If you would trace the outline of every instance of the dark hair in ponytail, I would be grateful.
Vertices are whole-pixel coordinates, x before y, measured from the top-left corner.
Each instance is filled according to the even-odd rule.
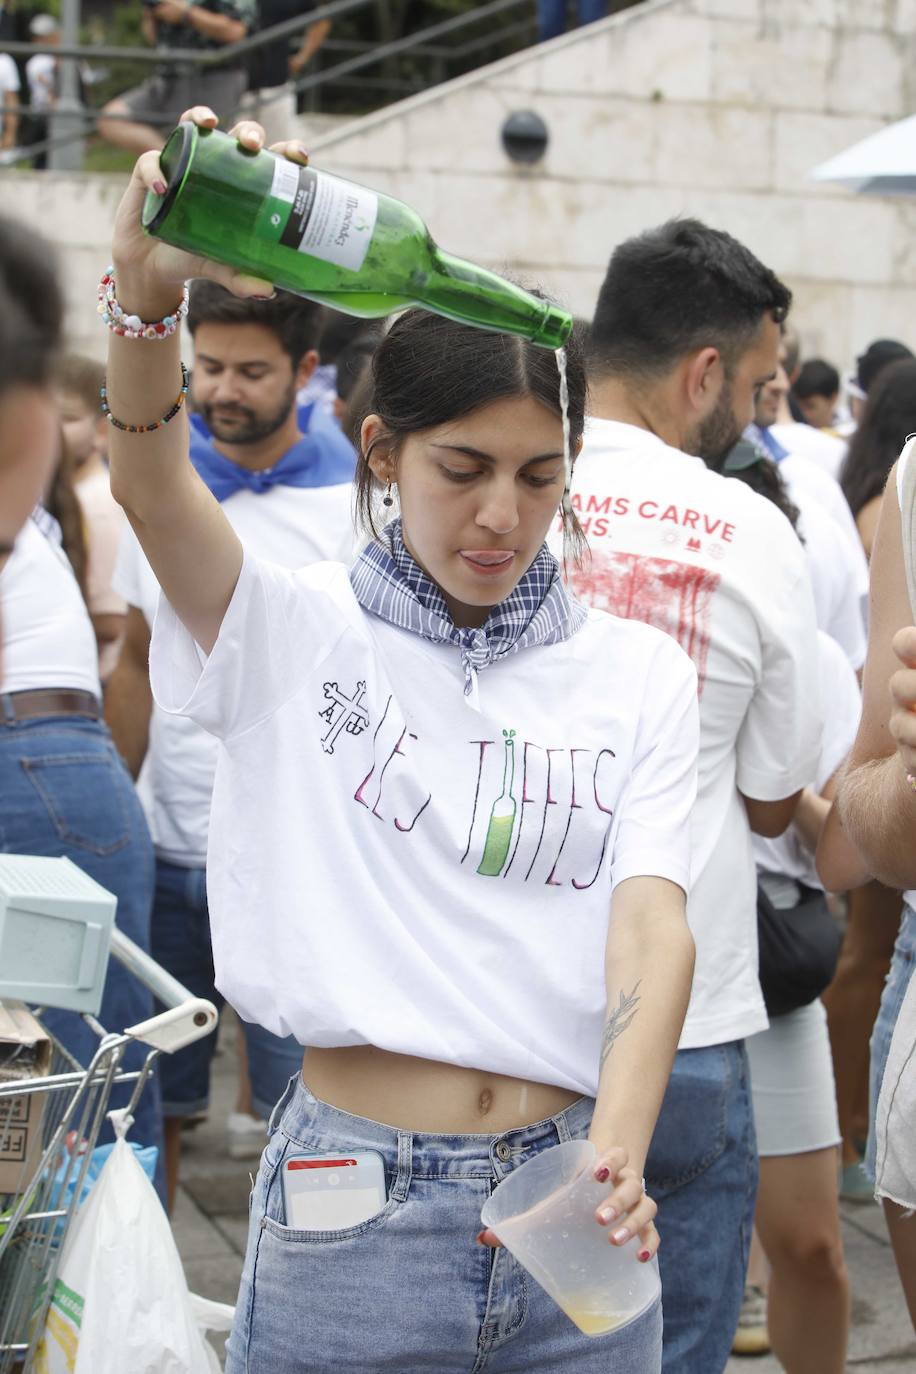
[[[44,504],[49,513],[57,520],[61,530],[63,549],[71,565],[84,601],[87,597],[88,550],[82,507],[75,489],[72,473],[72,462],[61,430],[59,457]]]
[[[372,361],[372,382],[362,415],[378,414],[395,451],[408,435],[449,422],[500,399],[517,396],[532,396],[559,417],[561,413],[558,364],[553,351],[512,335],[475,329],[415,308],[401,315],[375,350]],[[566,347],[569,400],[570,441],[574,452],[583,434],[587,391],[583,349],[579,333],[575,329]],[[376,514],[380,487],[368,464],[370,455],[358,448],[355,503],[358,522],[377,536]],[[573,511],[564,516],[564,538],[571,544],[574,557],[579,557],[586,541]]]

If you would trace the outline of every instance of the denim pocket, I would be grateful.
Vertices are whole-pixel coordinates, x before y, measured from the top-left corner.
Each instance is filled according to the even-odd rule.
[[[265,1156],[265,1164],[274,1172],[268,1183],[263,1215],[260,1222],[261,1228],[276,1239],[285,1243],[330,1244],[357,1239],[381,1226],[403,1205],[401,1199],[391,1196],[395,1181],[386,1168],[387,1200],[383,1208],[359,1224],[332,1230],[304,1230],[287,1226],[283,1188],[283,1161],[292,1146],[292,1153],[297,1153],[300,1147],[277,1131],[268,1146]],[[277,1158],[277,1147],[271,1149],[277,1137],[283,1142]]]
[[[726,1046],[716,1046],[679,1052],[665,1095],[648,1155],[645,1172],[651,1190],[672,1191],[687,1184],[711,1167],[724,1152],[728,1139],[728,1108],[732,1085],[732,1075]]]
[[[110,855],[125,847],[131,840],[131,817],[124,797],[125,776],[113,756],[93,752],[82,754],[74,753],[21,758],[20,764],[43,804],[52,823],[62,841],[100,856]]]

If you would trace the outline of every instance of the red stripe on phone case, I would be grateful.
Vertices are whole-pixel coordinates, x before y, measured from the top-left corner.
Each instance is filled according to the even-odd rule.
[[[357,1166],[357,1160],[350,1158],[348,1159],[327,1159],[305,1160],[294,1159],[287,1162],[286,1167],[290,1171],[294,1170],[352,1166]]]

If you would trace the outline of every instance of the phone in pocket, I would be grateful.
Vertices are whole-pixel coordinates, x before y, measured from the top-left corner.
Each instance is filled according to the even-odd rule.
[[[371,1149],[330,1154],[300,1154],[286,1157],[281,1168],[286,1225],[294,1230],[340,1230],[358,1225],[380,1212],[386,1206],[387,1198],[383,1157]]]

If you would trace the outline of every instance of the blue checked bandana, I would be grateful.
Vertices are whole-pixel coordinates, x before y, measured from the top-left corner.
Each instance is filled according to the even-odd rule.
[[[474,695],[477,673],[501,657],[528,647],[557,643],[577,633],[587,617],[587,609],[568,595],[561,578],[557,561],[544,545],[511,594],[491,610],[482,628],[456,628],[440,590],[409,554],[402,539],[400,519],[394,521],[360,554],[349,573],[355,597],[366,611],[435,643],[453,643],[460,651],[460,660],[465,673],[464,696]]]

